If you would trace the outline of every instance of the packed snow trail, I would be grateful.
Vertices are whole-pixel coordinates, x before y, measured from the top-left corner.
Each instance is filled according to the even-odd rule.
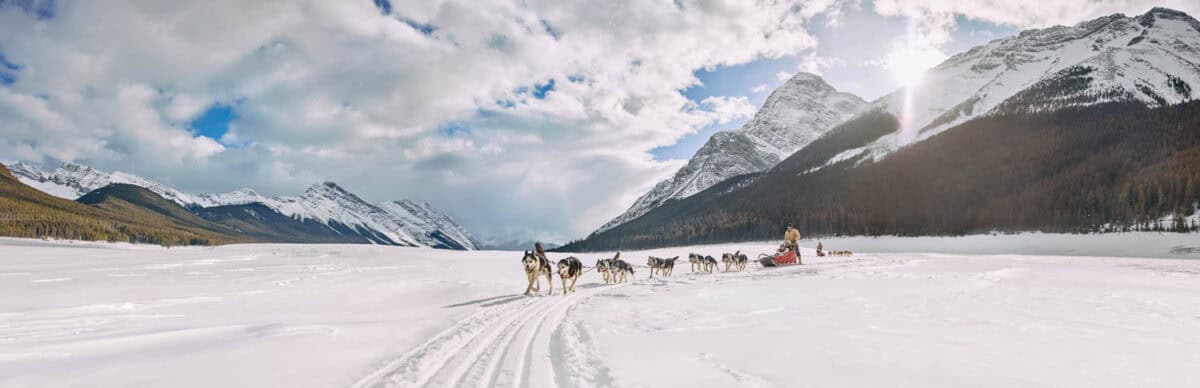
[[[483,299],[483,309],[433,337],[415,349],[393,360],[352,386],[358,388],[402,386],[407,387],[490,387],[563,386],[596,385],[601,382],[594,373],[606,370],[595,363],[583,328],[576,320],[568,319],[569,312],[587,297],[620,285],[577,284],[577,292],[564,297],[557,286],[554,295],[525,296],[517,295]],[[580,358],[589,362],[580,364]]]

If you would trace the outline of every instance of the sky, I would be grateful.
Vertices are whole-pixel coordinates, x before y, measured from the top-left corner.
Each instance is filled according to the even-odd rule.
[[[672,175],[715,131],[735,129],[751,117],[768,94],[798,70],[819,74],[835,87],[871,100],[898,88],[906,77],[968,48],[1030,28],[1070,24],[1118,12],[1135,16],[1159,5],[1200,15],[1200,4],[1192,0],[983,0],[639,1],[484,0],[212,1],[149,2],[141,1],[0,0],[0,160],[26,160],[52,167],[67,160],[137,174],[195,193],[229,191],[248,186],[265,194],[295,195],[316,182],[333,181],[369,200],[424,200],[453,216],[483,241],[538,240],[560,242],[582,237],[621,212],[657,182]]]

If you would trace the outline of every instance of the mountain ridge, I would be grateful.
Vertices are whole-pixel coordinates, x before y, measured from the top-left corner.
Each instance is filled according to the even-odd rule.
[[[737,130],[717,132],[689,159],[688,163],[674,174],[672,178],[657,183],[651,190],[640,197],[625,212],[598,228],[593,234],[599,233],[638,217],[668,201],[686,198],[729,178],[736,176],[765,171],[817,138],[837,124],[859,112],[867,104],[861,98],[835,89],[817,75],[801,72],[794,75],[767,97],[762,106],[750,120]]]
[[[713,220],[732,216],[737,223],[753,222],[749,212],[780,222],[776,214],[756,207],[793,208],[800,199],[784,199],[765,185],[781,184],[777,191],[810,196],[790,185],[802,183],[825,206],[840,206],[838,199],[820,196],[848,188],[836,186],[868,172],[847,172],[861,167],[871,171],[894,168],[889,158],[903,153],[906,160],[921,160],[916,166],[941,171],[927,160],[935,155],[913,156],[909,148],[945,153],[954,151],[921,144],[934,140],[945,145],[944,133],[956,130],[955,141],[984,135],[972,132],[980,128],[1024,134],[1023,128],[1005,129],[1003,124],[1048,126],[1063,133],[1077,133],[1077,143],[1094,141],[1074,123],[1060,123],[1054,117],[1097,118],[1093,125],[1115,125],[1130,129],[1127,117],[1106,115],[1105,106],[1123,110],[1131,117],[1144,116],[1162,124],[1162,116],[1194,111],[1197,97],[1191,89],[1200,83],[1200,22],[1182,12],[1157,7],[1147,13],[1131,17],[1115,14],[1076,24],[1023,31],[1015,36],[998,39],[953,56],[927,72],[919,89],[901,89],[873,101],[856,116],[836,126],[762,175],[745,177],[734,185],[665,203],[642,216],[624,222],[622,228],[602,230],[563,249],[643,243],[638,247],[661,246],[663,242],[713,242],[746,237],[711,235],[741,226],[713,225]],[[819,231],[825,233],[905,233],[896,228],[848,226],[844,222],[857,216],[847,209],[841,214],[823,214],[821,219],[843,229]],[[1133,143],[1175,164],[1186,163],[1188,150],[1168,151]],[[1112,217],[1120,222],[1145,222],[1151,212],[1163,217],[1161,209],[1138,215],[1117,205],[1105,204],[1124,213]],[[1145,190],[1171,190],[1188,186],[1183,172],[1167,178],[1182,181],[1151,186]],[[1037,157],[1062,165],[1087,165],[1088,159],[1056,160],[1054,155],[1041,154]],[[1154,128],[1189,142],[1166,124]],[[682,239],[695,233],[709,236],[702,240]],[[921,176],[923,181],[938,182],[943,176]],[[1105,132],[1106,136],[1120,142],[1119,133]],[[872,194],[851,191],[844,194],[867,197]],[[972,166],[966,159],[946,162]],[[1186,204],[1170,212],[1191,211]],[[1097,155],[1110,155],[1113,151],[1100,149]],[[1109,190],[1108,182],[1092,183]],[[927,195],[917,187],[909,193]],[[1139,141],[1147,134],[1131,133]],[[993,144],[1018,145],[994,140]],[[1149,109],[1147,114],[1130,107]],[[988,143],[970,143],[973,148]],[[809,224],[809,232],[820,226]],[[1157,176],[1152,170],[1141,174]],[[1112,192],[1095,193],[1111,197]],[[1010,154],[1025,152],[1014,148]],[[1083,220],[1064,216],[1060,219]],[[875,188],[886,193],[887,187]]]
[[[308,231],[302,235],[314,237],[318,241],[352,242],[452,249],[478,250],[479,242],[452,218],[426,204],[419,204],[406,200],[371,203],[331,181],[320,182],[309,186],[301,195],[269,197],[247,188],[225,193],[205,194],[191,194],[162,183],[123,172],[105,172],[79,163],[67,162],[50,173],[28,162],[12,163],[15,177],[23,183],[50,195],[73,200],[111,184],[126,184],[142,187],[197,214],[203,215],[205,209],[229,206],[242,206],[259,203],[284,217],[291,218],[296,222],[285,222],[281,217],[255,216],[264,209],[221,209],[220,214],[208,214],[211,218],[236,223],[241,227],[256,230],[262,236],[287,237],[283,234],[266,231],[273,226],[295,231]],[[324,225],[324,231],[314,231],[305,221],[311,220]],[[335,235],[351,235],[342,239]],[[298,242],[289,236],[288,241]]]

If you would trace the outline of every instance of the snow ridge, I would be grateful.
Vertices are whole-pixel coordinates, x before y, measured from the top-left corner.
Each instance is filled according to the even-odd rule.
[[[8,165],[18,180],[45,193],[67,199],[74,200],[87,193],[113,183],[125,183],[145,188],[188,209],[192,209],[260,203],[284,215],[297,219],[317,220],[335,230],[342,230],[344,226],[365,236],[368,240],[399,245],[474,250],[479,248],[479,242],[452,218],[435,209],[427,203],[419,204],[407,200],[376,203],[370,203],[332,182],[325,182],[312,185],[301,196],[286,196],[268,197],[246,188],[226,193],[204,194],[189,194],[168,185],[123,172],[106,172],[76,163],[66,163],[52,172],[48,172],[31,163],[17,162]]]
[[[905,145],[926,139],[966,121],[989,114],[1041,112],[1119,101],[1139,102],[1150,107],[1159,107],[1183,102],[1200,97],[1200,23],[1185,13],[1156,7],[1145,14],[1132,17],[1116,14],[1076,24],[1023,31],[1016,36],[993,41],[952,57],[926,72],[920,85],[910,90],[898,90],[872,103],[872,107],[883,109],[901,119],[902,129],[869,145],[866,150],[876,160]]]
[[[671,179],[660,182],[651,190],[642,196],[624,213],[599,228],[595,233],[603,232],[640,216],[670,200],[686,198],[732,177],[765,171],[818,138],[832,128],[860,112],[866,103],[857,96],[836,90],[817,75],[802,72],[796,74],[771,94],[753,118],[737,130],[715,133]]]

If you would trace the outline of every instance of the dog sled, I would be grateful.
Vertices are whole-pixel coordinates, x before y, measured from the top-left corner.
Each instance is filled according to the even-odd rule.
[[[798,249],[793,248],[774,255],[760,254],[759,259],[760,264],[764,267],[775,267],[801,264]]]

